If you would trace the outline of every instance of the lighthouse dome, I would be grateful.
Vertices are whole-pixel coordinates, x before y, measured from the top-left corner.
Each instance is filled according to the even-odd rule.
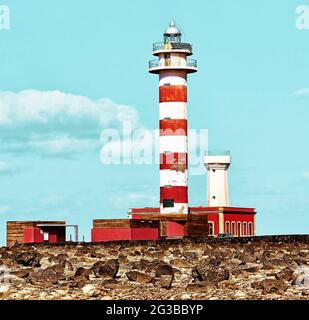
[[[178,29],[176,25],[174,20],[173,19],[170,23],[170,24],[166,30],[164,34],[164,36],[178,36],[182,35],[181,31]]]

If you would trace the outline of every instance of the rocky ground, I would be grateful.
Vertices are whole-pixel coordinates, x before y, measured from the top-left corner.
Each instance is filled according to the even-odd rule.
[[[0,288],[0,299],[132,299],[295,299],[309,300],[309,235],[299,237],[275,237],[256,239],[208,240],[167,240],[156,242],[122,242],[98,245],[83,244],[16,246],[9,248],[0,248],[0,269],[2,273]]]

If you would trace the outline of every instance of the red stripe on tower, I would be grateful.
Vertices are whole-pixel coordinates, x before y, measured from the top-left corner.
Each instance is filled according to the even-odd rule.
[[[163,187],[160,187],[160,203],[164,203],[162,202],[166,199],[173,199],[174,201],[174,203],[188,203],[188,193],[187,191],[188,187],[186,186],[167,186]]]
[[[187,120],[185,119],[163,119],[165,120],[160,120],[160,134],[161,136],[170,135],[178,135],[187,136]]]
[[[169,86],[160,86],[159,89],[159,99],[160,103],[165,102],[187,102],[187,86],[179,85],[171,85]]]
[[[170,170],[175,169],[175,166],[180,166],[180,165],[184,166],[185,169],[187,169],[188,154],[186,153],[163,153],[161,154],[160,155],[160,170],[165,170],[169,169]]]

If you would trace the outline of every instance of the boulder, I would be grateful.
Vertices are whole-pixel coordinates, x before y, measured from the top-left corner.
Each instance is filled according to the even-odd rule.
[[[158,286],[162,288],[169,289],[171,288],[173,280],[174,280],[174,276],[168,275],[162,275],[159,277],[155,278],[155,282],[156,286]]]
[[[200,282],[191,283],[193,284],[188,284],[186,288],[186,291],[194,293],[204,293],[207,291],[211,289],[217,289],[217,287],[213,282],[207,281],[198,281]]]
[[[83,277],[87,279],[89,279],[90,270],[83,267],[79,267],[75,272],[74,276],[77,277]]]
[[[42,255],[34,251],[30,251],[28,252],[23,252],[15,256],[15,261],[19,264],[29,267],[40,267],[40,260],[42,257]]]
[[[161,263],[157,265],[155,272],[155,276],[158,277],[165,275],[169,275],[174,277],[174,271],[172,266],[166,263]]]
[[[59,280],[64,278],[62,274],[55,271],[52,267],[48,267],[48,268],[41,270],[31,274],[29,278],[30,283],[34,285],[39,285],[48,286],[53,285],[58,283],[58,279]]]
[[[94,273],[96,277],[103,277],[116,278],[116,276],[119,270],[119,263],[118,259],[112,259],[108,261],[104,263],[103,263],[100,261],[94,264],[92,268],[91,269]]]
[[[126,275],[130,281],[132,281],[140,283],[148,283],[153,282],[154,278],[151,276],[147,275],[147,274],[136,271],[128,271],[127,273],[126,271]]]
[[[287,290],[288,286],[284,281],[276,279],[265,279],[263,280],[258,282],[254,282],[252,283],[252,287],[255,289],[260,289],[262,290],[262,294],[267,294],[274,293],[281,294],[281,295]]]
[[[276,279],[280,280],[291,281],[293,277],[294,271],[291,269],[287,267],[288,268],[285,268],[279,272],[275,274]]]
[[[228,280],[230,276],[230,274],[228,270],[224,268],[223,269],[207,268],[202,268],[198,266],[195,266],[192,270],[192,276],[195,282],[196,281],[203,281],[208,280],[206,281],[212,282],[216,284],[221,281]]]
[[[251,273],[254,273],[259,271],[261,267],[261,265],[254,263],[246,263],[245,266],[242,267],[241,270]]]
[[[170,261],[171,265],[172,265],[178,268],[189,268],[193,266],[187,261],[183,259],[174,259]]]
[[[84,295],[88,297],[95,297],[99,295],[100,294],[100,290],[95,287],[95,286],[91,284],[86,284],[88,285],[85,285],[82,289]]]
[[[33,269],[29,268],[28,269],[24,269],[12,272],[10,274],[19,278],[27,278],[30,274],[32,270],[33,272]]]
[[[174,270],[172,266],[166,263],[160,263],[156,266],[155,273],[155,284],[160,287],[168,289],[171,288],[173,280],[174,280]]]

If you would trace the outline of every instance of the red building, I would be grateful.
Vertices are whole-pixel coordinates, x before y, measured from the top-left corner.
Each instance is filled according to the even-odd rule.
[[[255,236],[255,215],[256,213],[254,208],[224,207],[214,207],[201,206],[197,207],[189,207],[189,214],[197,214],[201,216],[205,215],[207,218],[209,226],[208,234],[204,236],[217,236],[221,233],[229,233],[234,236],[238,237],[247,236]],[[169,221],[167,224],[167,231],[168,237],[177,237],[184,236],[184,229],[182,224],[176,221]],[[150,214],[160,214],[160,208],[133,208],[129,210],[129,217],[134,220],[139,218],[141,215]]]
[[[63,221],[7,221],[7,245],[11,246],[15,244],[28,243],[60,243],[65,242],[66,238],[66,223]]]

